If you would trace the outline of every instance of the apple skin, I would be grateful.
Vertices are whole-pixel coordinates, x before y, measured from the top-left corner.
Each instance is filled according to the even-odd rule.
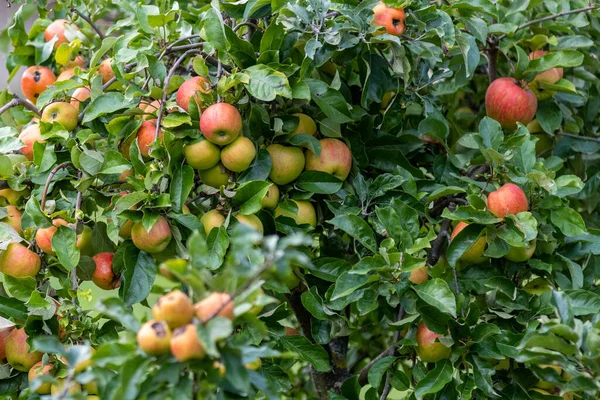
[[[443,336],[444,335],[437,334],[428,329],[422,321],[418,327],[416,338],[417,342],[417,353],[423,362],[436,362],[449,357],[452,349],[435,340]]]
[[[53,226],[46,228],[40,228],[36,231],[35,238],[36,243],[39,248],[47,254],[56,255],[52,248],[52,236],[56,233],[58,226],[65,226],[69,223],[63,219],[57,218],[52,221]]]
[[[0,364],[2,364],[6,363],[6,354],[5,349],[6,341],[11,332],[15,329],[14,325],[12,326],[8,326],[0,329]]]
[[[516,185],[511,183],[507,183],[497,190],[489,194],[487,204],[488,210],[498,218],[504,218],[506,215],[511,214],[515,215],[521,212],[529,211],[529,206],[527,197],[522,189]]]
[[[514,130],[519,122],[525,125],[532,121],[536,114],[538,103],[535,94],[525,85],[513,78],[498,78],[490,84],[486,92],[485,101],[487,116],[498,121],[503,128]]]
[[[140,101],[140,103],[138,107],[147,114],[150,114],[159,110],[161,105],[161,101],[159,100],[154,100],[149,103],[147,102],[149,101]]]
[[[126,220],[121,226],[119,230],[119,236],[124,239],[130,239],[131,237],[131,233],[134,222],[130,220]]]
[[[66,378],[64,379],[58,379],[56,384],[52,384],[51,389],[51,394],[54,396],[59,396],[59,394],[63,392],[64,385],[66,384]],[[76,394],[81,392],[81,384],[72,382],[69,387],[67,391],[67,393],[72,394]]]
[[[0,198],[4,198],[8,203],[9,205],[16,206],[20,198],[24,197],[28,197],[30,193],[30,189],[26,189],[21,191],[16,191],[12,189],[8,188],[4,189],[0,189]]]
[[[56,80],[56,82],[59,82],[68,80],[75,76],[75,68],[69,68],[67,69],[66,69],[59,74]]]
[[[548,291],[552,290],[552,289],[547,280],[543,278],[539,277],[527,283],[522,289],[529,294],[536,295],[540,295]]]
[[[511,246],[509,252],[504,256],[507,260],[515,262],[524,262],[530,259],[533,255],[535,251],[536,247],[536,241],[534,238],[528,245],[528,247],[517,247]]]
[[[13,242],[8,245],[7,249],[1,252],[0,257],[0,271],[6,275],[16,278],[36,277],[41,267],[41,259],[37,254],[20,243]]]
[[[70,25],[73,30],[79,30],[79,28],[74,24],[69,23],[66,19],[57,19],[48,25],[44,32],[44,38],[46,42],[51,41],[57,35],[58,39],[54,44],[54,49],[56,49],[63,43],[68,43],[69,41],[65,35],[66,25]]]
[[[214,292],[194,305],[196,316],[201,322],[207,321],[217,310],[221,309],[217,316],[234,320],[234,303],[231,299],[231,296],[226,293]]]
[[[387,33],[398,37],[402,36],[405,30],[405,11],[401,8],[395,8],[386,6],[383,2],[379,2],[373,9],[374,17],[372,24],[384,27]]]
[[[114,274],[113,268],[112,264],[113,264],[114,253],[108,252],[103,252],[96,255],[92,258],[95,264],[95,269],[92,276],[92,280],[95,285],[104,290],[110,290],[118,288],[120,285],[120,277]]]
[[[83,56],[79,55],[77,55],[73,60],[69,61],[67,65],[65,65],[65,68],[73,68],[77,67],[84,68],[85,64],[86,64],[86,60]]]
[[[205,213],[200,219],[201,223],[203,224],[205,233],[207,235],[211,232],[213,228],[222,226],[225,220],[225,218],[218,210],[214,209]]]
[[[89,88],[85,87],[81,87],[76,89],[75,90],[71,96],[70,104],[78,110],[79,110],[79,104],[89,99],[91,95]]]
[[[77,235],[76,243],[76,247],[81,251],[81,255],[87,256],[91,256],[94,250],[92,240],[92,233],[93,235],[92,229],[85,224],[81,233]]]
[[[98,72],[102,77],[102,83],[105,84],[110,80],[115,77],[115,74],[112,68],[111,63],[111,59],[106,59],[101,62],[99,67]]]
[[[219,147],[213,143],[205,139],[201,139],[185,146],[183,150],[187,163],[192,167],[199,170],[206,170],[211,168],[218,164],[221,158],[221,151]]]
[[[471,248],[462,255],[460,259],[464,265],[469,265],[480,264],[488,260],[488,257],[483,256],[487,242],[486,241],[486,236],[482,235],[471,247]],[[460,232],[470,224],[463,222],[459,222],[453,230],[451,236],[451,240],[455,238]]]
[[[280,193],[278,186],[276,184],[272,183],[267,192],[263,198],[261,204],[263,209],[275,209],[278,205]]]
[[[52,376],[53,364],[48,364],[44,366],[42,360],[31,367],[28,373],[28,381],[30,385],[38,376],[45,375]],[[41,394],[50,394],[52,384],[48,382],[49,383],[42,383],[35,392]]]
[[[21,80],[21,86],[22,92],[25,98],[35,105],[40,94],[43,92],[56,81],[56,75],[49,69],[42,66],[32,66],[27,68],[23,74]]]
[[[37,351],[33,352],[30,352],[30,347],[27,343],[28,336],[25,332],[24,328],[14,329],[9,335],[6,341],[6,346],[5,348],[7,361],[12,367],[18,371],[24,372],[28,372],[34,365],[42,360],[43,353]]]
[[[147,354],[152,355],[159,355],[166,354],[169,352],[172,337],[171,332],[166,322],[162,321],[151,320],[142,325],[137,334],[137,339],[139,347]]]
[[[380,104],[380,108],[381,110],[385,110],[389,105],[395,94],[395,92],[391,91],[387,91],[383,96]]]
[[[299,118],[298,126],[290,133],[290,137],[297,135],[302,133],[312,135],[310,136],[315,136],[317,132],[317,126],[314,120],[309,116],[305,114],[301,113],[294,113],[293,116]]]
[[[160,297],[152,309],[152,312],[156,320],[166,322],[170,329],[172,329],[189,324],[192,320],[195,314],[194,306],[189,297],[179,290],[175,290],[165,295]]]
[[[180,362],[185,362],[194,359],[202,359],[205,355],[205,351],[198,338],[197,333],[196,326],[192,324],[189,324],[178,328],[173,333],[170,347],[172,355]]]
[[[23,230],[21,226],[22,212],[15,206],[10,205],[6,207],[7,216],[0,221],[9,224],[19,235],[23,235]]]
[[[417,285],[422,283],[428,280],[428,278],[427,267],[422,267],[411,271],[408,280]]]
[[[198,175],[203,183],[207,185],[218,189],[222,186],[227,186],[229,182],[229,171],[220,163],[209,169],[198,171]]]
[[[550,83],[555,83],[559,81],[563,77],[564,73],[563,68],[551,68],[537,75],[534,79],[534,81],[542,81]],[[537,50],[529,53],[529,61],[533,60],[538,59],[549,53],[543,50]]]
[[[27,127],[20,133],[19,138],[23,143],[25,145],[21,148],[21,152],[28,160],[32,161],[34,156],[34,151],[33,147],[35,142],[43,143],[46,141],[41,139],[41,134],[39,124],[35,123]]]
[[[71,104],[66,102],[55,102],[46,106],[43,111],[41,119],[44,122],[58,122],[68,131],[73,131],[77,127],[78,121],[78,109]]]
[[[305,168],[306,170],[321,171],[331,174],[341,180],[345,180],[349,174],[352,164],[352,155],[350,150],[346,144],[340,140],[331,138],[327,138],[319,141],[321,148],[321,152],[318,157],[311,151],[307,149]]]
[[[223,148],[221,152],[221,161],[224,166],[231,171],[236,172],[243,172],[249,168],[256,155],[256,149],[253,142],[247,137],[240,136],[231,143]]]
[[[156,134],[156,125],[157,119],[149,120],[143,122],[137,132],[137,140],[140,153],[143,157],[148,158],[150,157],[150,146],[155,142]],[[164,136],[162,129],[159,129],[158,138],[162,144]]]
[[[275,210],[275,218],[282,216],[291,218],[295,221],[297,225],[309,224],[310,226],[315,227],[317,222],[316,211],[313,205],[309,201],[303,200],[291,200],[297,205],[298,209],[297,214],[291,212],[283,209],[279,204]]]
[[[206,139],[215,144],[222,146],[226,145],[232,142],[238,137],[242,130],[242,118],[240,113],[233,105],[226,103],[215,103],[204,110],[200,118],[200,129]]]
[[[198,76],[187,79],[180,87],[177,92],[176,97],[176,104],[187,112],[189,112],[188,108],[190,99],[194,97],[196,102],[201,108],[202,102],[200,98],[197,94],[198,90],[199,91],[205,94],[211,92],[210,83],[207,78]]]
[[[172,235],[170,227],[167,221],[163,216],[159,216],[156,222],[149,231],[145,229],[141,221],[135,223],[132,228],[131,237],[134,244],[138,249],[152,254],[161,252],[166,248],[172,239]]]
[[[305,165],[305,158],[301,149],[297,147],[285,146],[278,144],[272,144],[266,148],[272,158],[272,167],[269,176],[270,180],[279,185],[284,185],[293,181],[299,177],[303,170]]]
[[[250,227],[258,232],[262,235],[264,234],[264,228],[262,223],[260,219],[255,215],[245,215],[239,214],[237,215],[236,216],[236,220],[240,223]]]

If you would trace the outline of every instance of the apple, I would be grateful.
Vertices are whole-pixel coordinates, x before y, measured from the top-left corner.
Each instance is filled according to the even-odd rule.
[[[486,92],[485,101],[487,116],[498,121],[503,128],[514,130],[517,126],[517,122],[526,125],[534,119],[536,113],[538,104],[536,96],[524,83],[513,78],[498,78],[490,84]]]
[[[373,8],[374,18],[371,24],[383,27],[387,33],[396,36],[402,36],[405,30],[405,13],[403,8],[397,8],[389,7],[382,2],[380,2]]]
[[[484,262],[488,260],[488,257],[484,257],[483,254],[485,250],[487,242],[486,239],[486,234],[480,236],[475,243],[473,243],[469,250],[466,251],[460,258],[463,264],[468,265],[479,264]],[[452,240],[465,228],[470,224],[463,222],[459,222],[453,230],[451,236],[450,240]]]
[[[214,292],[194,305],[196,316],[201,322],[205,322],[215,314],[219,310],[217,316],[234,320],[234,303],[231,299],[231,296],[226,293]]]
[[[153,113],[159,110],[160,110],[161,102],[160,100],[154,100],[149,103],[146,101],[140,101],[139,108],[146,113],[149,114]]]
[[[185,146],[183,150],[187,163],[192,167],[199,170],[204,170],[209,169],[217,165],[221,158],[221,151],[219,147],[206,139],[202,138],[194,142]]]
[[[533,255],[535,251],[536,247],[536,241],[535,239],[529,242],[527,247],[520,247],[510,246],[509,252],[504,256],[507,260],[515,262],[524,262],[530,259]]]
[[[95,264],[95,268],[92,277],[93,283],[100,288],[106,290],[110,290],[118,288],[120,285],[120,276],[116,275],[113,270],[113,263],[114,253],[108,252],[104,252],[97,254],[92,258]]]
[[[189,102],[193,96],[198,106],[202,107],[202,102],[200,98],[197,94],[198,91],[205,94],[209,93],[211,91],[210,82],[207,78],[198,76],[187,79],[180,87],[177,92],[176,97],[176,104],[187,112],[188,112]]]
[[[89,99],[91,95],[89,88],[85,87],[81,87],[76,89],[75,90],[71,96],[70,104],[78,110],[79,110],[79,104]]]
[[[279,185],[284,185],[293,181],[299,177],[303,170],[305,165],[305,158],[301,149],[297,147],[285,146],[278,144],[272,144],[266,148],[272,158],[272,166],[269,177],[273,182]]]
[[[5,250],[0,252],[0,271],[6,275],[17,278],[35,277],[41,269],[41,260],[38,254],[30,250],[22,244],[15,242],[11,242]]]
[[[131,233],[134,222],[130,220],[126,220],[120,227],[119,232],[119,236],[124,239],[130,239],[131,237]]]
[[[78,362],[73,368],[75,373],[78,374],[82,372],[92,365],[92,361],[91,358],[96,352],[97,351],[93,348],[88,349],[90,350],[89,356],[85,358],[85,360]],[[67,365],[68,365],[67,359],[65,357],[61,357],[62,362]]]
[[[196,326],[192,324],[189,324],[178,328],[174,331],[170,347],[172,355],[180,362],[184,362],[195,359],[202,359],[205,355],[204,349],[198,338],[197,333]]]
[[[542,81],[550,83],[555,83],[562,79],[564,73],[563,68],[551,68],[537,75],[534,79],[534,81]],[[549,53],[543,50],[535,50],[529,54],[529,61],[533,60],[538,59]]]
[[[17,371],[28,372],[34,365],[42,360],[43,355],[40,351],[30,352],[30,347],[27,343],[28,336],[25,332],[24,328],[14,329],[9,335],[6,340],[5,350],[8,363]]]
[[[527,129],[532,135],[538,139],[535,146],[536,152],[537,157],[546,157],[550,156],[554,147],[554,139],[544,131],[537,119],[535,119],[527,125]]]
[[[166,322],[170,329],[173,329],[190,323],[194,317],[195,311],[193,303],[188,296],[179,290],[175,290],[165,295],[160,297],[152,309],[153,314],[156,320]]]
[[[394,97],[395,96],[395,92],[391,91],[387,91],[383,96],[380,104],[380,108],[381,110],[385,110],[387,108]]]
[[[21,80],[21,86],[22,92],[25,98],[35,105],[39,95],[47,89],[47,87],[53,85],[56,80],[55,74],[48,68],[41,66],[31,66],[24,71]]]
[[[274,209],[278,206],[280,192],[278,187],[276,184],[272,183],[262,200],[261,203],[263,209]]]
[[[203,224],[204,230],[207,236],[211,232],[213,228],[217,228],[223,225],[225,218],[218,210],[214,209],[205,213],[200,219],[201,223]]]
[[[14,325],[10,325],[2,328],[0,328],[0,364],[4,364],[6,361],[6,353],[5,351],[6,341],[11,332],[15,329]]]
[[[490,193],[488,196],[487,206],[489,211],[497,217],[502,218],[509,214],[515,215],[521,212],[529,211],[529,206],[527,197],[522,189],[518,186],[512,183],[507,183],[495,191]]]
[[[316,213],[314,206],[309,201],[305,200],[290,200],[295,203],[298,208],[298,210],[296,214],[287,210],[283,209],[280,204],[275,210],[275,218],[282,216],[291,218],[295,221],[297,225],[308,224],[315,228],[317,220]]]
[[[143,122],[137,132],[137,141],[140,153],[143,157],[148,158],[150,154],[150,146],[155,142],[156,134],[156,125],[157,119],[149,120]],[[159,129],[158,137],[161,143],[164,143],[164,137],[162,129]]]
[[[285,333],[287,336],[291,336],[300,335],[299,331],[293,328],[285,326]]]
[[[221,150],[221,161],[224,166],[231,171],[236,172],[243,172],[249,168],[256,155],[256,149],[254,143],[246,137],[240,136]]]
[[[0,221],[6,223],[12,227],[16,232],[22,235],[23,231],[21,226],[22,212],[15,206],[10,205],[6,207],[7,216]]]
[[[146,230],[141,221],[135,223],[132,228],[131,237],[134,244],[138,249],[151,253],[158,253],[164,250],[170,242],[172,237],[171,229],[167,221],[163,216],[159,216],[155,224],[151,227],[150,232]]]
[[[51,41],[57,35],[58,39],[54,44],[54,49],[56,49],[63,43],[68,43],[69,39],[66,37],[65,32],[67,30],[66,26],[68,25],[70,29],[77,31],[80,29],[77,26],[64,19],[57,19],[48,25],[44,32],[44,38],[46,42]]]
[[[67,69],[66,69],[59,74],[56,80],[56,82],[59,82],[68,80],[75,76],[75,68],[69,68]]]
[[[417,269],[410,271],[409,280],[410,281],[414,284],[420,284],[428,280],[428,278],[427,267],[422,267]]]
[[[102,83],[105,84],[110,80],[115,77],[115,74],[112,68],[111,63],[111,59],[106,59],[101,62],[99,67],[98,72],[102,77]]]
[[[58,379],[56,384],[51,384],[51,394],[54,396],[58,396],[64,391],[64,387],[67,382],[66,378],[64,379]],[[69,394],[76,394],[81,392],[81,384],[74,382],[70,382],[67,392]]]
[[[86,63],[86,59],[82,56],[81,55],[77,55],[73,60],[69,61],[65,67],[66,68],[73,68],[78,67],[82,68],[84,67]]]
[[[220,163],[209,169],[198,171],[198,175],[203,184],[219,189],[222,186],[227,186],[229,182],[229,171]]]
[[[39,124],[35,123],[26,128],[20,133],[19,138],[24,145],[21,149],[22,154],[29,160],[33,160],[34,155],[34,151],[33,147],[35,142],[43,143],[46,141],[41,139],[41,134]]]
[[[207,140],[218,145],[223,146],[232,142],[238,137],[242,130],[242,118],[239,112],[233,105],[226,103],[215,103],[204,110],[200,118],[200,129]]]
[[[248,369],[256,371],[257,370],[262,366],[262,363],[260,358],[257,358],[257,359],[251,362],[245,364],[245,367]]]
[[[66,226],[69,224],[65,220],[58,218],[52,221],[53,226],[46,228],[40,228],[36,231],[35,238],[36,243],[39,248],[43,251],[48,254],[54,255],[55,253],[52,248],[52,238],[54,234],[57,230],[58,226]]]
[[[552,290],[552,289],[548,281],[544,278],[539,277],[527,283],[523,288],[524,291],[530,294],[535,295],[540,295],[548,291]]]
[[[52,364],[43,365],[43,361],[40,361],[32,366],[29,370],[28,375],[28,381],[30,386],[34,380],[38,377],[44,375],[52,376],[53,366]],[[51,383],[47,382],[43,383],[37,388],[36,393],[41,394],[49,394],[51,391]]]
[[[77,235],[76,243],[76,247],[80,250],[81,255],[87,256],[91,256],[94,252],[92,238],[92,234],[93,234],[92,230],[88,225],[84,225],[82,232]]]
[[[82,385],[82,389],[89,395],[97,395],[99,390],[98,391],[98,386],[96,382],[94,381],[92,381]]]
[[[73,131],[77,127],[78,121],[78,109],[71,104],[66,102],[55,102],[46,106],[43,111],[41,119],[42,121],[47,123],[56,122],[60,123],[67,131]]]
[[[169,352],[171,344],[171,332],[166,322],[162,321],[151,320],[142,325],[137,334],[137,341],[140,348],[146,353],[150,355],[159,355],[166,354]]]
[[[0,198],[4,198],[8,203],[9,205],[16,206],[20,198],[25,197],[25,198],[29,196],[31,190],[27,189],[20,191],[16,191],[12,189],[8,188],[4,189],[0,189]]]
[[[317,132],[317,127],[315,121],[309,116],[305,114],[301,113],[295,113],[291,114],[299,119],[297,127],[291,132],[290,131],[290,136],[294,136],[302,133],[311,135],[315,136]]]
[[[261,235],[264,234],[264,228],[262,223],[260,219],[255,215],[245,215],[239,214],[237,215],[236,216],[236,220],[240,223],[250,227],[260,233]]]
[[[416,338],[417,342],[417,353],[423,362],[436,362],[449,357],[451,353],[451,349],[435,339],[442,337],[444,335],[437,334],[427,328],[425,324],[421,322],[418,327]]]
[[[346,179],[352,166],[352,154],[346,144],[340,140],[331,138],[327,138],[319,141],[321,148],[321,153],[317,156],[311,151],[307,149],[306,156],[306,161],[305,168],[308,172],[310,170],[326,172],[336,177],[342,181]]]

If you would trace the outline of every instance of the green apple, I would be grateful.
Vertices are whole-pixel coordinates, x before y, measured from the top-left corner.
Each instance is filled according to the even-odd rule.
[[[183,151],[186,158],[186,162],[192,167],[199,170],[204,170],[209,169],[217,165],[221,157],[221,151],[218,146],[205,139],[201,139],[185,146]]]
[[[229,182],[229,171],[220,163],[209,169],[199,171],[198,174],[202,182],[207,185],[218,189],[222,186],[227,186]]]
[[[221,152],[221,161],[224,166],[231,171],[236,172],[243,172],[249,168],[256,155],[256,149],[253,142],[247,137],[240,136],[231,143],[224,147]]]
[[[267,148],[272,160],[272,166],[269,178],[275,183],[279,185],[284,185],[293,181],[299,177],[303,170],[305,165],[305,158],[301,149],[297,147],[285,146],[278,144],[273,144],[267,147]]]
[[[291,200],[297,205],[298,209],[296,214],[287,210],[285,210],[279,205],[275,210],[275,216],[276,218],[280,216],[288,217],[294,219],[297,225],[308,224],[315,228],[317,220],[316,213],[314,206],[308,201],[304,200]]]

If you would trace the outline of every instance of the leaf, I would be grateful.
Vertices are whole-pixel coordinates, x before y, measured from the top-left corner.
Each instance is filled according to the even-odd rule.
[[[354,121],[348,104],[343,96],[339,91],[332,89],[324,82],[312,79],[305,79],[306,84],[309,86],[312,99],[329,118],[334,122],[342,124]]]
[[[422,283],[413,287],[417,294],[422,300],[441,311],[456,317],[456,300],[454,294],[450,289],[444,280],[437,278]]]
[[[80,259],[80,251],[76,244],[76,233],[74,229],[66,226],[59,226],[52,237],[52,248],[55,252],[60,262],[68,271],[72,271],[77,265]]]
[[[306,191],[321,194],[333,194],[338,192],[341,188],[343,184],[343,181],[328,173],[320,171],[306,171],[301,174],[296,183],[298,187]]]
[[[32,196],[27,202],[25,206],[25,211],[27,214],[33,221],[36,227],[41,228],[47,228],[53,225],[52,224],[51,221],[45,213],[41,210],[40,205],[36,197]]]
[[[232,204],[240,209],[240,213],[247,215],[256,213],[262,209],[262,201],[272,184],[265,181],[253,181],[242,184],[232,199]]]
[[[105,152],[103,162],[98,173],[101,174],[120,174],[125,171],[131,169],[130,163],[118,152],[114,150],[109,150]]]
[[[374,388],[378,388],[385,373],[390,367],[397,359],[397,357],[388,356],[382,358],[374,363],[371,367],[368,372],[368,381],[370,385]]]
[[[273,101],[279,95],[286,98],[292,98],[292,92],[286,75],[264,64],[259,64],[248,68],[244,71],[249,75],[249,83],[245,85],[251,95],[259,100],[266,101]]]
[[[108,298],[100,300],[95,309],[99,313],[104,315],[115,321],[119,322],[125,328],[133,332],[137,332],[140,328],[140,324],[129,307],[125,307],[122,301],[118,298]]]
[[[219,11],[215,8],[211,6],[205,14],[203,19],[204,23],[203,27],[204,39],[219,52],[223,53],[227,51],[228,47],[228,41],[227,43],[224,27],[225,24]]]
[[[229,237],[224,226],[222,226],[217,229],[213,229],[208,236],[206,241],[208,253],[205,260],[207,268],[214,270],[218,269],[223,263],[224,258],[229,245]]]
[[[600,312],[600,295],[586,290],[578,289],[580,290],[570,290],[564,291],[569,299],[570,306],[574,316],[588,315],[592,314],[596,314]]]
[[[464,59],[464,63],[466,71],[466,78],[471,78],[473,75],[475,70],[479,64],[480,58],[480,54],[478,46],[474,37],[455,28],[456,38],[457,45],[460,49]]]
[[[319,345],[311,343],[306,337],[299,335],[293,336],[285,336],[280,339],[283,346],[289,351],[295,352],[299,358],[313,365],[316,370],[322,372],[328,372],[330,369],[329,356],[323,347]]]
[[[551,101],[540,102],[536,113],[536,117],[542,128],[546,132],[554,132],[559,129],[562,123],[563,117],[562,112],[560,108],[555,102]]]
[[[344,272],[336,281],[330,300],[333,301],[347,296],[351,294],[363,286],[370,282],[374,281],[378,279],[377,275],[363,275],[353,274],[348,272]]]
[[[301,300],[303,305],[310,314],[315,318],[321,320],[326,320],[331,319],[331,316],[336,314],[328,309],[326,307],[323,303],[323,299],[321,297],[317,292],[317,287],[311,287],[310,290],[303,292],[301,296]]]
[[[313,136],[305,133],[300,133],[302,134],[297,134],[291,137],[288,142],[294,146],[306,148],[317,156],[319,156],[321,152],[321,146],[319,140]]]
[[[122,109],[127,109],[135,107],[135,101],[126,99],[120,92],[110,92],[102,94],[93,100],[90,103],[82,122],[85,123],[89,122],[103,115],[110,114]]]
[[[428,372],[424,378],[417,383],[414,394],[417,400],[423,399],[426,394],[435,393],[439,392],[447,384],[452,381],[452,377],[453,369],[451,361],[447,359],[437,362],[434,369]]]
[[[147,298],[152,288],[157,272],[156,266],[152,257],[147,253],[143,252],[139,252],[134,266],[126,268],[123,274],[121,285],[119,290],[119,294],[126,306],[129,306],[140,302]]]
[[[0,314],[4,317],[13,319],[18,322],[23,322],[27,319],[28,311],[26,305],[18,299],[10,297],[7,297],[0,295]]]
[[[365,247],[375,253],[377,249],[377,243],[375,239],[373,231],[367,222],[360,217],[355,215],[341,215],[327,221],[338,228],[342,230],[361,243]]]
[[[483,144],[484,148],[489,149],[498,149],[504,140],[504,136],[502,128],[498,122],[488,117],[484,117],[481,121],[479,125],[479,135],[483,140]]]
[[[447,252],[447,260],[450,265],[455,268],[461,256],[469,250],[478,240],[484,233],[486,228],[476,224],[470,224],[462,230],[458,235],[453,238],[448,247]]]
[[[188,165],[183,165],[179,164],[174,168],[173,175],[170,186],[170,198],[173,203],[173,211],[181,214],[183,205],[184,205],[194,185],[194,169]]]
[[[529,73],[538,73],[546,71],[552,68],[559,68],[557,67],[567,68],[580,66],[583,62],[584,58],[583,54],[575,50],[560,50],[562,51],[551,52],[537,59],[530,61],[529,66],[526,72]]]
[[[587,232],[585,224],[581,215],[571,208],[566,206],[551,210],[551,222],[566,236],[576,236],[585,234]]]

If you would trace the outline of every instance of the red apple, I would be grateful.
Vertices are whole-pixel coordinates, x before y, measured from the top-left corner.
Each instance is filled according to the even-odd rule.
[[[552,68],[537,75],[534,80],[542,81],[550,83],[555,83],[562,79],[563,75],[563,68]],[[536,50],[529,54],[529,60],[534,60],[544,56],[549,52],[542,50]]]
[[[339,139],[327,138],[319,141],[321,148],[321,153],[317,156],[310,149],[306,153],[305,170],[323,171],[333,175],[341,180],[346,180],[352,166],[352,155],[347,145]]]
[[[111,290],[120,287],[120,277],[113,272],[113,263],[114,253],[108,252],[104,252],[96,255],[92,258],[95,264],[95,268],[92,277],[92,281],[100,288],[106,290]]]
[[[202,102],[200,98],[197,94],[198,91],[205,94],[209,93],[211,89],[210,87],[210,83],[208,79],[200,76],[196,76],[189,79],[184,82],[179,88],[176,95],[176,104],[187,112],[188,112],[189,102],[193,96],[195,100],[200,107],[202,106]]]
[[[6,275],[16,278],[20,278],[35,277],[41,269],[41,259],[38,254],[30,250],[22,244],[16,242],[12,242],[8,246],[0,255],[0,271]]]
[[[46,228],[39,228],[36,232],[35,239],[36,243],[41,250],[48,254],[54,255],[55,253],[52,248],[52,236],[56,233],[58,226],[66,226],[68,221],[58,218],[52,221],[53,226]]]
[[[15,369],[22,372],[28,372],[34,365],[42,360],[43,354],[40,352],[30,352],[30,347],[27,343],[28,336],[23,328],[12,330],[7,339],[5,350],[8,363]]]
[[[536,114],[538,102],[536,96],[527,86],[524,82],[520,82],[513,78],[500,78],[493,81],[486,91],[485,101],[487,116],[494,119],[499,122],[502,127],[506,129],[515,129],[518,122],[525,125],[532,121]]]
[[[90,98],[91,93],[90,92],[89,88],[85,87],[81,87],[76,89],[71,96],[70,104],[74,106],[78,111],[80,103],[85,101]]]
[[[46,42],[51,41],[56,35],[59,39],[55,42],[54,47],[56,49],[63,43],[68,43],[69,41],[65,34],[66,29],[66,25],[69,25],[70,29],[78,31],[80,29],[74,24],[70,23],[64,19],[57,19],[50,24],[44,31],[44,38]]]
[[[384,28],[389,35],[402,36],[405,30],[405,13],[403,8],[397,8],[389,7],[382,2],[380,2],[373,8],[374,18],[371,24],[380,26]]]
[[[23,143],[24,145],[21,149],[22,154],[29,160],[33,160],[34,155],[33,150],[34,143],[37,142],[43,143],[46,141],[41,139],[41,134],[39,124],[36,123],[29,126],[23,130],[19,136],[19,138]]]
[[[43,92],[56,81],[56,75],[49,69],[42,66],[32,66],[27,68],[23,74],[21,80],[21,86],[22,92],[26,99],[35,105],[38,97]]]
[[[21,225],[22,213],[16,206],[8,205],[6,208],[7,216],[1,219],[0,221],[6,223],[12,227],[16,232],[22,235],[23,231]]]
[[[115,74],[112,68],[111,63],[112,59],[106,59],[101,62],[99,67],[98,72],[102,77],[102,83],[105,84],[114,77],[115,77]]]
[[[423,322],[421,322],[418,327],[416,339],[417,339],[417,352],[422,361],[427,362],[436,362],[449,357],[452,349],[448,347],[436,340],[444,335],[437,334],[427,328]]]
[[[504,218],[506,215],[511,214],[515,215],[521,212],[529,211],[529,206],[527,197],[522,189],[518,186],[511,183],[507,183],[497,190],[488,195],[488,204],[487,204],[489,211],[499,218]]]
[[[200,119],[200,129],[207,140],[218,145],[223,146],[232,142],[238,137],[242,130],[242,118],[238,110],[230,104],[226,103],[216,103],[204,110]]]
[[[143,122],[139,129],[137,133],[137,137],[138,145],[140,152],[143,157],[149,157],[150,150],[150,146],[155,142],[156,134],[156,125],[157,119],[149,120]],[[159,134],[158,136],[161,142],[163,141],[163,134],[162,129],[159,129]]]

